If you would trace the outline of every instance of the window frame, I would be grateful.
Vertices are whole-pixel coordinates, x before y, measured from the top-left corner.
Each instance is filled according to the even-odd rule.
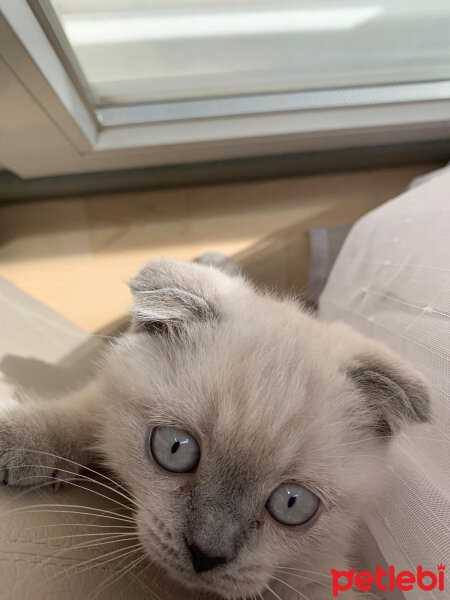
[[[38,0],[0,0],[0,70],[8,86],[8,94],[0,93],[0,126],[2,133],[0,144],[0,163],[23,178],[141,167],[168,165],[268,155],[441,140],[450,137],[450,82],[407,84],[309,92],[298,92],[206,100],[193,100],[104,110],[103,123],[71,68],[72,61],[65,61],[51,36],[47,35],[37,14],[40,9]]]

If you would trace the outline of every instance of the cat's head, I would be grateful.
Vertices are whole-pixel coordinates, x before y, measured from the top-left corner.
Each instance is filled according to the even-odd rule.
[[[256,290],[241,277],[230,277],[212,267],[163,259],[150,262],[130,284],[135,300],[132,328],[109,349],[101,372],[110,404],[102,419],[102,448],[109,464],[125,482],[139,505],[136,518],[140,539],[150,557],[187,585],[218,593],[227,598],[245,597],[263,591],[265,584],[285,566],[325,572],[324,566],[345,550],[359,515],[376,497],[384,477],[389,439],[406,423],[428,420],[428,394],[423,379],[377,342],[367,340],[343,324],[327,324],[314,319],[291,300],[280,300]]]

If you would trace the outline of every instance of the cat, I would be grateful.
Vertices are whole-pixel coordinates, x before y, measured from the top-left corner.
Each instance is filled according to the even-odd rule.
[[[60,400],[3,403],[0,415],[0,466],[4,485],[38,482],[51,471],[57,479],[66,467],[62,456],[86,466],[97,452],[131,493],[138,506],[135,518],[139,538],[149,557],[185,586],[225,598],[305,598],[315,600],[332,599],[330,569],[348,570],[348,557],[355,545],[355,533],[361,514],[371,506],[381,490],[389,455],[390,440],[405,424],[429,421],[428,388],[422,377],[381,344],[365,338],[342,323],[322,323],[293,300],[257,290],[242,274],[228,274],[213,266],[159,258],[148,263],[130,283],[134,302],[131,327],[108,346],[100,363],[96,380],[84,389]],[[345,600],[361,597],[351,590],[339,594]]]

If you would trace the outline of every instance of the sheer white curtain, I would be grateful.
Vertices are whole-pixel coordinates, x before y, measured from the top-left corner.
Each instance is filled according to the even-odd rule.
[[[368,517],[368,524],[388,564],[393,564],[397,570],[416,570],[418,565],[436,572],[439,564],[448,562],[450,554],[450,241],[450,171],[444,170],[434,177],[366,215],[352,229],[342,249],[320,300],[320,317],[329,320],[344,320],[369,336],[383,341],[423,374],[431,384],[432,425],[411,429],[395,442],[393,468],[387,475],[387,489],[375,512]],[[413,600],[423,600],[424,592],[416,587],[406,595]],[[443,598],[446,593],[435,590],[425,593],[427,598]]]

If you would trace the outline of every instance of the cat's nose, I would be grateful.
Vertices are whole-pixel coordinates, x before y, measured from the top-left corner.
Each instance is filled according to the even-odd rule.
[[[228,562],[228,558],[221,556],[213,556],[206,553],[198,546],[194,544],[188,546],[192,557],[192,561],[194,569],[197,573],[208,571],[221,564]]]

